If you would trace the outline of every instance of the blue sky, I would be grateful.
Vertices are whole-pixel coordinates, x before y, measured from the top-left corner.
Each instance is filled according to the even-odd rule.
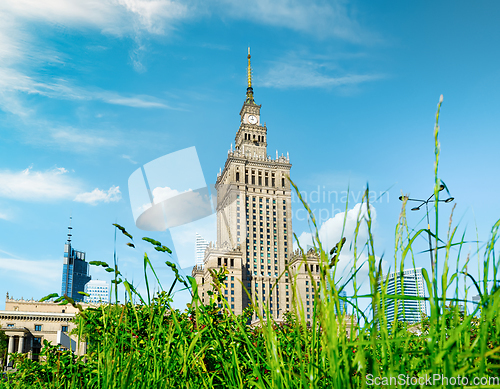
[[[290,152],[293,179],[312,201],[312,208],[322,212],[326,239],[336,240],[339,219],[327,221],[346,208],[341,192],[351,188],[348,208],[354,210],[367,181],[374,193],[388,192],[375,203],[376,217],[374,228],[378,254],[391,264],[395,229],[401,205],[397,198],[403,192],[419,198],[432,194],[434,152],[433,133],[434,117],[440,94],[444,95],[440,125],[441,156],[439,173],[456,199],[455,219],[473,241],[477,228],[482,245],[492,225],[500,217],[498,167],[500,79],[499,28],[500,4],[494,1],[470,2],[267,1],[173,1],[119,0],[115,1],[5,0],[0,6],[0,297],[7,292],[17,298],[38,298],[60,290],[63,251],[69,216],[73,215],[73,247],[86,252],[88,260],[112,261],[114,230],[111,223],[119,222],[134,235],[138,250],[128,249],[122,236],[118,237],[119,264],[123,273],[142,288],[142,254],[147,250],[167,285],[172,277],[163,264],[169,257],[155,253],[139,239],[147,235],[174,247],[170,232],[145,232],[135,228],[128,193],[128,178],[133,172],[154,159],[194,145],[207,184],[213,184],[237,130],[246,88],[246,50],[251,46],[255,99],[262,107],[262,121],[268,123],[268,154]],[[307,241],[307,223],[294,212],[293,230]],[[424,228],[423,211],[408,215],[411,227]],[[442,208],[440,224],[446,226],[452,205]],[[417,266],[428,266],[428,253],[416,255]],[[108,274],[92,267],[92,278],[109,279]],[[338,194],[336,200],[321,197],[329,192]],[[181,293],[176,300],[179,307],[187,300]],[[424,251],[426,239],[417,243]],[[465,246],[473,252],[475,244]]]

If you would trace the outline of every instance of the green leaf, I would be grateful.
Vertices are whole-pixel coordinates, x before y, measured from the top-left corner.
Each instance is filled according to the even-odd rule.
[[[156,250],[160,252],[169,252],[167,253],[172,254],[171,248],[170,250],[169,248],[165,246],[160,246],[162,247],[155,247],[155,251]]]
[[[162,246],[162,244],[160,242],[153,239],[146,237],[144,237],[141,239],[152,244],[156,246]]]
[[[44,297],[39,300],[41,302],[54,298],[59,296],[58,293],[54,293],[50,294]]]
[[[197,283],[195,278],[191,276],[186,276],[187,279],[191,286],[193,293],[193,300],[197,300],[199,299],[198,292],[198,288]]]
[[[129,242],[128,244],[127,242],[127,246],[134,248],[135,248],[135,245]]]
[[[114,269],[108,267],[109,268],[104,269],[108,272],[114,272]]]
[[[133,239],[132,235],[129,234],[125,229],[125,228],[120,225],[116,223],[114,223],[113,226],[114,226],[120,230],[124,235],[128,237],[132,240],[133,240]]]
[[[109,267],[109,266],[106,262],[98,261],[90,261],[89,264],[92,265],[96,266]]]
[[[89,297],[91,296],[87,293],[80,291],[79,291],[76,293]]]

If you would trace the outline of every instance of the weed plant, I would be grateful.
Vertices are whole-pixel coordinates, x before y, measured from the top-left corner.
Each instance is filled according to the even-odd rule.
[[[381,264],[375,253],[368,188],[365,193],[366,212],[358,215],[353,248],[353,265],[348,279],[336,283],[337,260],[343,241],[330,251],[322,247],[314,216],[292,183],[309,214],[314,234],[314,247],[320,263],[321,282],[315,293],[313,321],[306,321],[302,307],[296,305],[280,324],[268,318],[266,310],[256,309],[261,325],[252,327],[247,324],[255,311],[252,305],[240,316],[233,315],[223,296],[225,269],[212,273],[212,289],[209,303],[203,304],[198,295],[196,283],[192,277],[182,277],[173,263],[165,262],[175,274],[175,282],[167,289],[151,295],[148,279],[152,275],[161,284],[146,253],[143,258],[147,296],[142,296],[130,282],[124,279],[115,263],[91,262],[114,274],[113,286],[115,302],[83,310],[75,318],[77,328],[74,334],[88,343],[86,355],[79,357],[45,342],[40,362],[32,362],[23,356],[13,355],[18,370],[0,383],[0,388],[287,388],[362,388],[375,386],[388,387],[456,387],[459,377],[466,377],[468,385],[474,388],[473,377],[483,378],[482,387],[495,387],[494,377],[500,377],[500,290],[488,282],[498,279],[499,261],[495,254],[500,220],[494,224],[488,241],[482,254],[480,281],[468,273],[469,257],[462,259],[463,236],[457,241],[451,217],[446,241],[438,237],[439,203],[435,202],[435,235],[428,229],[413,231],[407,226],[405,197],[395,232],[394,270],[403,271],[405,262],[415,264],[412,246],[419,234],[433,238],[435,265],[430,274],[423,268],[428,298],[387,294],[387,281],[382,277]],[[422,316],[422,322],[411,326],[398,320],[405,308],[404,300],[424,300],[430,305],[430,316]],[[174,310],[171,305],[174,287],[178,282],[191,291],[192,300],[185,311]],[[441,182],[438,173],[440,151],[438,121],[442,98],[438,105],[435,128],[435,198],[439,198]],[[367,267],[370,289],[368,294],[361,294],[357,275],[363,265]],[[385,307],[392,299],[395,303],[395,320],[387,323]],[[143,238],[157,250],[169,255],[171,251],[156,240]],[[119,283],[124,285],[128,302],[117,304]],[[348,304],[353,317],[338,315],[342,300]],[[122,226],[114,225],[128,240],[127,245],[134,249],[133,238]],[[355,293],[347,298],[340,295],[349,283]],[[471,312],[470,294],[479,294],[480,298]],[[368,230],[368,240],[358,242],[361,228]],[[55,301],[79,305],[63,296]],[[450,275],[451,260],[460,270]],[[356,324],[356,329],[348,333],[349,320]],[[439,376],[447,377],[447,381],[428,381]],[[362,310],[367,299],[371,308],[369,312]],[[466,281],[473,284],[472,291],[466,287]],[[459,297],[461,289],[465,291],[465,297]]]

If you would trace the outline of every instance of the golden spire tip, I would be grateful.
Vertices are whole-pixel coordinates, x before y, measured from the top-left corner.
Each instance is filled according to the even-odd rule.
[[[250,47],[248,47],[248,66],[247,70],[248,86],[250,89],[252,86],[252,77],[251,62]]]

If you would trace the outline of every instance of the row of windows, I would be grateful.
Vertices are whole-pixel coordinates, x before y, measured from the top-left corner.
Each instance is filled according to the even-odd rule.
[[[253,170],[245,169],[245,184],[249,184],[263,186],[261,185],[275,187],[276,185],[276,177],[273,171],[270,176],[268,171],[263,172],[260,170]],[[286,185],[285,177],[283,175],[281,178],[281,185],[284,189]],[[240,182],[240,173],[237,169],[236,174],[236,182]]]
[[[265,136],[261,135],[258,135],[245,133],[245,140],[251,140],[261,142],[265,142]]]
[[[42,331],[42,325],[38,324],[34,326],[34,331],[38,331],[36,332]],[[68,326],[61,326],[61,331],[63,332],[67,332],[68,330]],[[7,326],[7,328],[14,328],[15,325],[11,323],[8,323]]]
[[[258,198],[258,202],[261,203],[263,202],[263,197],[251,196],[246,196],[246,198],[247,204],[251,199],[254,204],[257,200]],[[270,202],[268,197],[265,197],[266,201],[266,203],[268,203]],[[273,204],[276,204],[276,199],[273,199]],[[286,205],[286,200],[282,200],[284,205],[285,203]],[[239,198],[239,195],[236,197]]]
[[[230,267],[234,267],[234,258],[229,258],[229,260],[228,262],[228,258],[223,258],[219,257],[217,262],[219,267],[223,265],[222,264],[227,267],[229,262],[229,265]]]

